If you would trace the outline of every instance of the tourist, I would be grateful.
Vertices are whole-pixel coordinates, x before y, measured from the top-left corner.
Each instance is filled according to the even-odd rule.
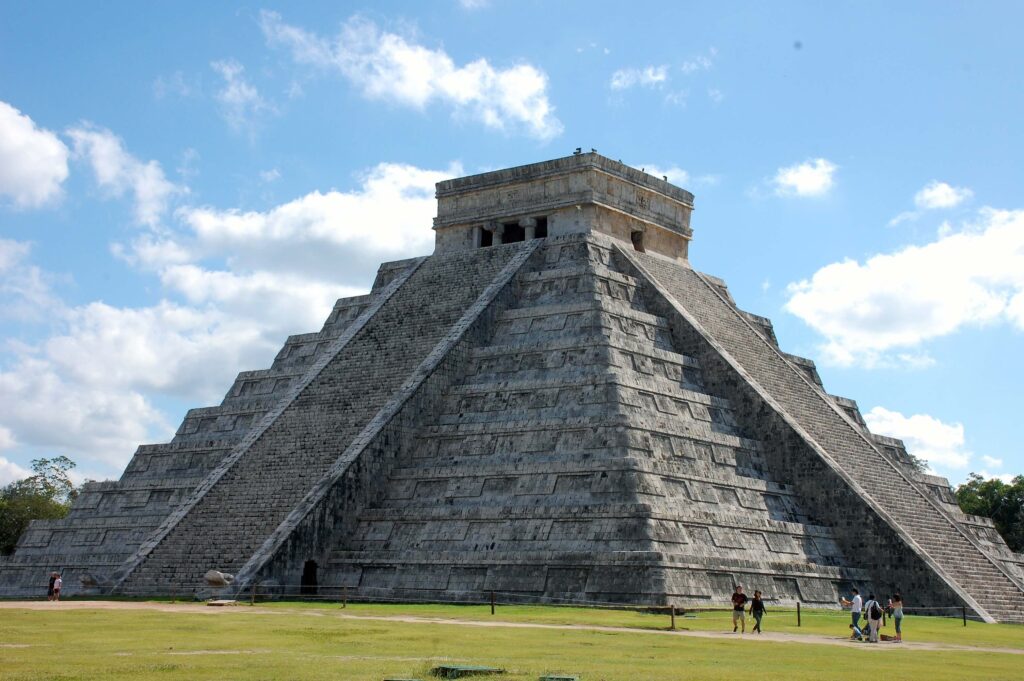
[[[54,584],[59,574],[55,572],[51,572],[49,576],[48,585],[47,596],[47,600],[52,602],[54,595]]]
[[[840,602],[842,606],[850,608],[851,617],[854,634],[851,638],[861,639],[861,631],[858,625],[863,605],[862,599],[858,590],[855,588],[851,590],[852,594],[852,599],[841,598]]]
[[[898,592],[893,595],[891,600],[893,609],[892,615],[895,625],[895,640],[897,643],[902,642],[902,637],[901,624],[904,616],[903,609],[904,605],[902,595]]]
[[[762,598],[762,592],[759,590],[755,590],[749,611],[755,621],[755,625],[753,630],[760,634],[762,633],[761,626],[762,618],[766,611]]]
[[[869,634],[868,643],[877,643],[879,640],[879,632],[883,615],[882,605],[875,599],[874,594],[870,594],[868,600],[865,604],[865,609],[867,617]]]
[[[53,600],[59,602],[60,598],[60,594],[62,587],[63,582],[60,574],[55,573],[56,577],[53,584]]]
[[[745,608],[748,598],[743,592],[743,587],[738,584],[732,597],[733,611],[732,616],[734,634],[738,627],[742,626],[742,633],[745,633]]]

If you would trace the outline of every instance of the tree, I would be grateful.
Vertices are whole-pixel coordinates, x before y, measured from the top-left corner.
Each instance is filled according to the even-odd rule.
[[[67,474],[76,464],[64,455],[51,459],[42,458],[32,461],[33,476],[11,483],[0,489],[0,554],[9,554],[13,552],[19,538],[28,526],[30,521],[36,519],[56,519],[65,517],[77,492]]]
[[[1014,552],[1024,552],[1024,475],[1017,475],[1010,484],[997,479],[986,480],[976,473],[971,473],[967,482],[957,487],[956,494],[961,509],[966,513],[991,518],[998,532]]]

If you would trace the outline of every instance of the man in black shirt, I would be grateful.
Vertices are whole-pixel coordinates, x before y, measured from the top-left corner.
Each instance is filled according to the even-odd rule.
[[[732,601],[733,609],[732,618],[734,626],[733,631],[735,633],[738,627],[742,626],[742,633],[745,633],[745,621],[744,608],[749,598],[743,592],[743,587],[738,584],[732,597]]]

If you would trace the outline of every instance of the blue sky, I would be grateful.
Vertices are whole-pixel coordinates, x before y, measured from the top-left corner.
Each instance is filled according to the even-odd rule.
[[[337,297],[366,291],[379,262],[431,252],[434,182],[448,177],[564,156],[578,145],[662,175],[697,195],[691,260],[697,268],[726,279],[741,308],[772,318],[784,350],[816,359],[828,391],[857,400],[874,431],[897,436],[955,484],[973,470],[1004,477],[1024,471],[1018,432],[1024,365],[1024,133],[1024,52],[1018,45],[1024,5],[1017,3],[626,3],[439,0],[431,3],[101,3],[6,3],[0,7],[0,483],[22,476],[33,458],[66,453],[85,478],[117,477],[139,443],[168,441],[187,407],[217,404],[239,370],[267,367],[286,335],[317,330]]]

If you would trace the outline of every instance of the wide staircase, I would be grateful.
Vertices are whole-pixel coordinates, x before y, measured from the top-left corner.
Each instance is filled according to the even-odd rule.
[[[719,602],[727,599],[737,581],[762,584],[777,599],[834,604],[838,582],[865,578],[861,572],[849,569],[828,529],[812,521],[788,486],[770,478],[759,452],[761,445],[738,431],[727,401],[706,393],[697,361],[674,350],[665,318],[648,313],[638,280],[619,271],[607,242],[583,236],[549,241],[535,259],[536,267],[518,275],[518,302],[499,316],[493,337],[472,352],[467,378],[448,391],[435,418],[420,428],[415,447],[399,456],[379,501],[361,512],[349,535],[341,538],[318,576],[321,586],[347,587],[354,596],[441,600],[473,600],[492,590],[507,599],[633,602]]]
[[[209,568],[230,572],[239,570],[407,378],[516,252],[516,245],[491,249],[486,253],[458,253],[424,259],[360,328],[319,354],[318,363],[310,366],[302,381],[268,418],[269,422],[240,446],[164,528],[162,534],[126,565],[117,592],[124,593],[197,589]]]
[[[999,621],[1024,622],[1024,592],[943,510],[912,482],[869,441],[865,433],[841,415],[834,402],[769,342],[755,331],[753,326],[716,288],[713,283],[697,272],[642,254],[631,254],[674,301],[701,326],[704,330],[826,453],[829,463],[859,485],[863,494],[882,510],[893,527],[908,536],[918,554],[934,563],[954,583],[973,598],[987,614]]]

